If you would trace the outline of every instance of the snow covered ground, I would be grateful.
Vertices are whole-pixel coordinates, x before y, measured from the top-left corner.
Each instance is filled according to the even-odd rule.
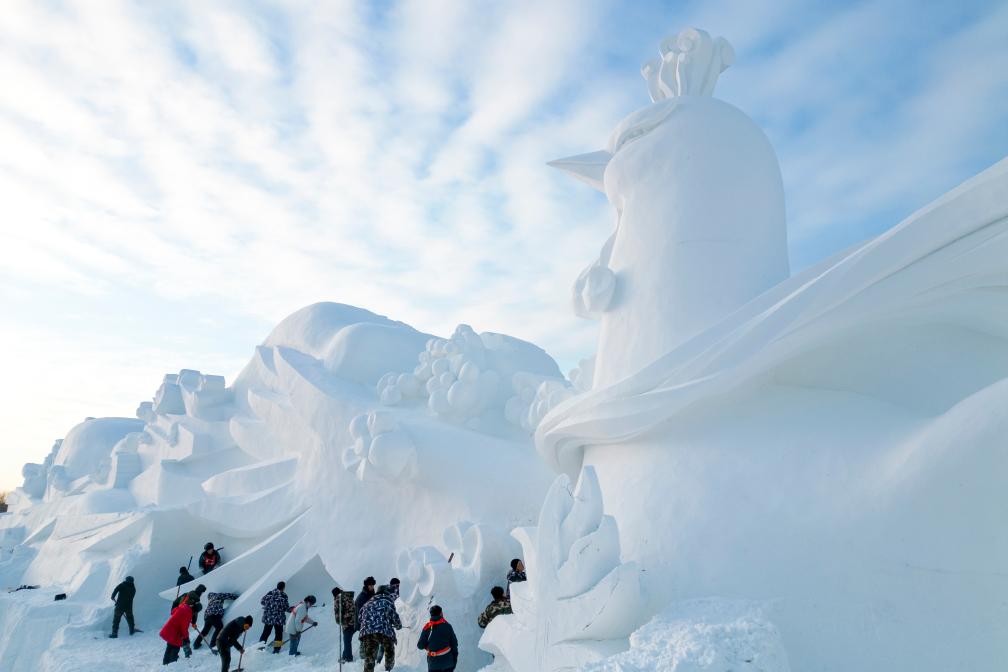
[[[738,600],[708,599],[675,603],[630,636],[630,649],[603,661],[584,666],[581,672],[648,672],[656,669],[673,672],[698,672],[702,670],[733,672],[786,672],[790,669],[786,652],[778,630],[768,621],[759,604]]]
[[[630,650],[606,660],[579,668],[584,672],[647,672],[658,669],[667,672],[786,672],[790,671],[779,633],[764,617],[758,605],[744,601],[707,599],[677,604],[664,611],[630,637]],[[86,624],[72,620],[58,628],[50,645],[32,633],[31,626],[15,627],[0,657],[10,661],[16,647],[21,664],[4,670],[45,670],[49,672],[134,672],[162,670],[164,643],[158,636],[159,623],[137,623],[144,632],[131,636],[121,633],[118,639],[108,639],[106,623]],[[258,626],[250,630],[241,667],[247,670],[306,672],[338,669],[337,632],[329,603],[311,611],[319,626],[304,634],[300,647],[302,655],[292,659],[285,646],[281,654],[258,650]],[[34,590],[0,594],[0,612],[10,617],[27,609],[53,611],[52,590]],[[182,656],[171,670],[219,670],[219,658],[204,646],[187,659]],[[401,637],[396,648],[398,659],[415,647],[415,641]],[[427,672],[426,664],[414,665],[398,663],[395,669],[405,672]],[[347,672],[359,672],[362,668],[355,642],[355,662],[342,665]],[[231,668],[237,667],[237,654]],[[506,668],[491,666],[490,671]]]
[[[72,618],[58,629],[50,642],[40,636],[44,632],[42,624],[14,626],[0,651],[0,660],[11,661],[17,648],[18,663],[11,667],[3,666],[4,671],[39,670],[50,672],[131,672],[163,670],[162,659],[165,646],[158,633],[163,621],[140,622],[136,625],[145,631],[131,637],[122,631],[118,639],[108,639],[110,617],[94,624],[83,624]],[[273,655],[268,651],[258,652],[258,625],[251,630],[242,667],[248,670],[288,670],[292,672],[313,672],[337,669],[336,629],[330,603],[311,611],[320,625],[304,635],[300,647],[303,655],[295,658],[288,656],[286,646],[281,654]],[[53,600],[54,590],[32,590],[0,595],[0,618],[7,624],[11,616],[27,609],[63,612]],[[170,670],[203,670],[217,672],[220,668],[219,659],[204,646],[188,659],[182,657]],[[426,666],[397,665],[396,669],[405,672],[426,672]],[[342,667],[348,672],[359,672],[363,666],[358,660]],[[401,640],[399,650],[407,646],[415,647],[415,642]],[[232,668],[238,666],[236,654]]]

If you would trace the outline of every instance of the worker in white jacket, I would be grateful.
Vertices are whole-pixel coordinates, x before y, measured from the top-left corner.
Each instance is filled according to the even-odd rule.
[[[290,641],[289,655],[294,656],[301,655],[298,651],[301,633],[309,627],[317,625],[317,622],[312,619],[308,616],[308,609],[312,607],[316,604],[316,598],[312,595],[308,595],[300,602],[292,608],[286,622],[286,632]]]

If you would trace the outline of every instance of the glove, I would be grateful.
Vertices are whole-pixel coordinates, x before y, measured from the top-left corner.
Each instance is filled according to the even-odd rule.
[[[235,645],[237,646],[236,647],[240,653],[241,654],[245,653],[244,652],[244,649],[240,646]]]

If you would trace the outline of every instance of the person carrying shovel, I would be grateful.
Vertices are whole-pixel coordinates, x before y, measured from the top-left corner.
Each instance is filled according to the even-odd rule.
[[[312,595],[308,595],[300,602],[294,606],[291,610],[286,623],[286,631],[288,635],[290,644],[289,651],[289,655],[294,656],[300,655],[298,648],[301,636],[306,629],[316,626],[317,622],[312,619],[308,616],[308,609],[312,607],[316,604],[316,598]]]
[[[246,616],[235,618],[224,627],[218,639],[219,652],[221,663],[221,672],[228,672],[231,660],[231,648],[235,647],[243,657],[244,647],[239,641],[240,636],[244,642],[245,633],[251,628],[254,618],[250,615]],[[240,657],[238,667],[235,672],[242,670]]]

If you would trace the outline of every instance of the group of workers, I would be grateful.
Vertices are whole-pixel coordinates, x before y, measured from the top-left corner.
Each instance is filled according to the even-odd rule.
[[[399,596],[400,580],[393,577],[387,584],[379,586],[373,576],[364,579],[360,595],[336,587],[332,589],[335,619],[341,630],[340,663],[354,661],[352,642],[354,632],[358,635],[365,672],[373,672],[377,663],[383,663],[386,671],[392,670],[395,664],[396,632],[403,627],[395,603]],[[211,652],[219,656],[222,672],[229,672],[233,649],[243,655],[245,634],[255,622],[251,615],[240,616],[224,624],[225,602],[237,599],[240,595],[229,592],[208,592],[203,629],[197,629],[197,616],[203,609],[202,598],[207,588],[201,584],[193,590],[179,594],[172,604],[171,615],[159,633],[166,645],[162,663],[166,665],[178,660],[180,652],[184,651],[187,658],[206,641]],[[316,597],[310,594],[291,607],[284,581],[261,597],[263,629],[259,639],[263,650],[270,648],[274,654],[280,653],[284,644],[289,643],[288,655],[299,656],[300,637],[306,630],[319,625],[308,613],[317,603]],[[429,607],[429,620],[423,627],[416,647],[425,651],[428,669],[432,671],[454,671],[458,660],[458,640],[440,605]],[[511,614],[510,593],[512,584],[527,580],[522,559],[515,558],[507,575],[507,587],[495,586],[491,589],[492,600],[478,617],[478,626],[485,629],[497,615]],[[135,627],[132,604],[136,589],[133,577],[128,576],[112,592],[115,608],[111,638],[117,638],[120,620],[125,616],[131,635],[141,631]],[[206,575],[222,563],[218,549],[208,542],[198,564]],[[177,585],[181,586],[194,580],[187,567],[180,567]],[[190,629],[198,633],[190,647]]]

